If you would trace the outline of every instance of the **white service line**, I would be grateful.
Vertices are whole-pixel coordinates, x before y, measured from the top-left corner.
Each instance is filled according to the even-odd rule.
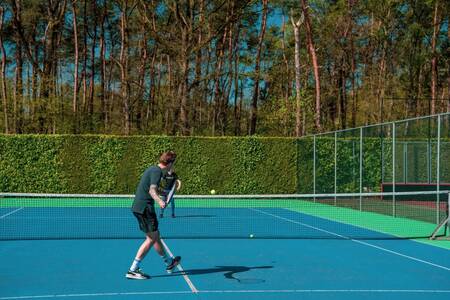
[[[372,244],[358,240],[336,233],[320,228],[307,224],[286,218],[257,209],[252,208],[250,209],[266,215],[267,215],[292,223],[300,225],[319,231],[338,237],[345,239],[367,246],[374,248],[393,254],[412,260],[426,264],[449,271],[450,271],[450,268],[427,261],[414,257],[407,255],[391,250]]]
[[[15,213],[25,208],[23,207],[21,207],[17,209],[4,215],[0,216],[0,219],[5,218],[5,217]]]
[[[182,274],[185,280],[193,293],[197,293],[199,292],[188,276],[185,272],[180,263],[177,266],[178,269]],[[161,241],[164,247],[171,257],[174,257],[173,253],[171,251],[167,245],[161,237]]]

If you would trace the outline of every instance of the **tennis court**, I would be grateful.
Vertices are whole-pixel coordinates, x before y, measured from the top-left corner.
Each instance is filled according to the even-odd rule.
[[[47,195],[5,194],[1,197],[0,216],[0,299],[36,299],[59,298],[96,299],[141,299],[150,298],[173,299],[300,299],[387,299],[447,299],[450,295],[450,241],[432,241],[428,239],[438,222],[448,218],[448,191],[437,192],[357,194],[237,196],[179,196],[176,200],[176,218],[164,218],[160,220],[160,229],[169,252],[184,257],[178,270],[172,274],[166,274],[160,258],[152,250],[141,266],[153,277],[146,281],[125,280],[124,275],[140,243],[141,236],[130,210],[131,196],[99,195]],[[436,235],[448,236],[447,226],[443,226]]]

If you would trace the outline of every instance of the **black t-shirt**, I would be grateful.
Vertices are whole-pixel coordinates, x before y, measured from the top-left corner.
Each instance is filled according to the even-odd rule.
[[[170,172],[164,172],[163,170],[163,174],[162,179],[160,184],[161,186],[161,190],[164,191],[170,190],[176,182],[176,181],[178,178],[177,174],[174,172],[168,173]]]
[[[143,213],[146,207],[149,206],[154,211],[154,199],[149,195],[150,186],[153,185],[159,186],[163,173],[161,169],[157,166],[152,166],[145,170],[138,185],[135,195],[134,201],[132,207],[133,212]]]

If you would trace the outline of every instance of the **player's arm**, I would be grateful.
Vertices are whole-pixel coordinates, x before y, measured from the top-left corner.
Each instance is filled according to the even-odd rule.
[[[166,204],[161,198],[158,193],[158,189],[156,185],[151,185],[150,188],[149,193],[154,200],[157,201],[161,208],[165,208]]]

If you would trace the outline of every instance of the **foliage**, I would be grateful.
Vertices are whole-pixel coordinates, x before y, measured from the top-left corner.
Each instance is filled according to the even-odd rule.
[[[132,194],[144,170],[151,165],[156,164],[160,153],[173,148],[178,156],[175,168],[183,183],[182,194],[208,194],[211,188],[222,194],[331,193],[335,192],[335,154],[337,163],[336,176],[336,192],[360,192],[360,164],[362,168],[362,188],[364,192],[380,191],[382,182],[392,182],[392,139],[388,136],[383,137],[367,132],[360,149],[359,130],[344,134],[339,134],[335,149],[334,133],[317,136],[314,155],[314,137],[305,137],[301,139],[253,137],[238,138],[234,137],[224,138],[148,136],[135,136],[131,137],[88,135],[0,135],[0,192],[93,193]],[[408,180],[426,181],[428,175],[426,146],[431,145],[431,157],[437,156],[436,140],[410,137],[396,140],[396,182],[402,182],[407,167]],[[444,137],[441,141],[440,182],[450,182],[450,168],[446,163],[450,158],[450,140]],[[433,159],[431,163],[431,179],[436,180],[437,162]],[[315,180],[313,173],[314,167],[316,171]],[[408,153],[404,147],[409,147]]]
[[[10,135],[0,137],[0,190],[4,192],[112,193],[114,194],[133,193],[143,171],[152,164],[156,164],[160,153],[170,149],[176,150],[179,158],[176,164],[176,170],[183,182],[182,194],[208,194],[212,187],[219,193],[231,194],[258,193],[295,193],[296,181],[295,151],[293,139],[277,138],[220,138],[145,136],[124,137],[91,135]]]
[[[155,1],[70,1],[1,1],[4,14],[1,35],[5,50],[5,96],[1,95],[0,132],[11,133],[94,134],[155,135],[244,135],[248,130],[251,98],[254,85],[255,63],[261,19],[261,1],[242,0],[180,1],[159,0]],[[435,57],[437,70],[435,112],[449,111],[450,90],[448,86],[450,75],[449,27],[450,1],[384,0],[344,1],[309,0],[313,39],[317,53],[321,83],[321,120],[324,131],[352,127],[430,113],[431,94],[433,82],[431,61]],[[274,0],[269,2],[269,16],[261,54],[260,98],[258,105],[256,134],[260,136],[294,136],[297,123],[295,96],[294,41],[290,17],[301,18],[300,0]],[[301,102],[302,114],[300,118],[307,133],[314,133],[315,89],[310,58],[308,54],[304,24],[300,28]],[[75,55],[78,49],[78,71],[75,75]],[[433,32],[435,23],[440,28],[434,38]],[[431,46],[433,39],[436,45],[435,54]],[[74,35],[77,31],[77,46]]]

